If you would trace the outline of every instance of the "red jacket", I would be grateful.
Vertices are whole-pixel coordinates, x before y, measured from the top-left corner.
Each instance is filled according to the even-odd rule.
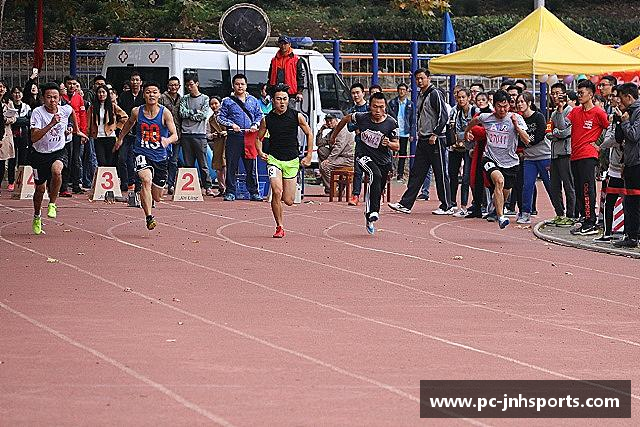
[[[293,95],[298,93],[302,93],[304,78],[304,71],[298,56],[294,54],[291,49],[287,54],[283,55],[279,50],[271,61],[269,73],[269,86],[274,87],[278,82],[278,70],[284,70],[284,83],[290,87],[289,94]]]
[[[85,106],[83,98],[79,93],[75,92],[70,99],[68,95],[63,95],[63,98],[70,104],[73,109],[75,113],[76,118],[78,122],[78,126],[81,132],[87,134],[87,118]]]

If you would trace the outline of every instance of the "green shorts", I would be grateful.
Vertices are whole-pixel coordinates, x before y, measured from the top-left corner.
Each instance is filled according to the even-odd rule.
[[[270,154],[267,161],[269,178],[276,178],[276,173],[275,168],[279,169],[282,173],[282,177],[285,179],[292,179],[297,177],[300,163],[298,158],[286,161],[282,161],[277,159]]]

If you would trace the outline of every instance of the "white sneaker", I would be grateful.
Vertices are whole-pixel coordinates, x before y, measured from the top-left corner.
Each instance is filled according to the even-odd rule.
[[[461,209],[454,213],[453,216],[453,217],[460,218],[464,218],[468,213],[467,209],[463,208],[461,208]]]
[[[439,208],[436,210],[432,211],[432,214],[437,215],[453,215],[455,211],[456,210],[452,207],[447,210],[442,210],[444,209]]]
[[[516,221],[516,223],[521,224],[531,224],[531,222],[530,213],[522,212],[524,213],[519,214],[519,216]]]
[[[395,211],[407,214],[410,214],[412,210],[405,207],[399,203],[388,203],[389,208],[390,208]]]

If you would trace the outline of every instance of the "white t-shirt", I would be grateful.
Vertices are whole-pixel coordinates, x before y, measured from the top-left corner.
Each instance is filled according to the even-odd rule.
[[[65,144],[65,131],[69,123],[69,119],[74,110],[70,105],[59,106],[58,107],[58,113],[61,119],[59,123],[48,131],[41,139],[32,144],[34,149],[41,153],[49,153],[57,151],[64,148]],[[50,123],[53,118],[54,114],[49,113],[43,105],[34,109],[31,118],[30,128],[44,129]]]
[[[519,159],[516,153],[519,137],[516,131],[511,118],[514,113],[509,112],[503,119],[498,119],[494,113],[482,113],[477,118],[486,130],[487,140],[484,156],[489,158],[495,162],[499,167],[510,168],[519,164]],[[524,120],[520,114],[515,114],[519,127],[523,130],[527,130],[527,126]]]

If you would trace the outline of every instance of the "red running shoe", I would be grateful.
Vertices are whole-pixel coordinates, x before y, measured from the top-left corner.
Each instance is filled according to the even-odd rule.
[[[275,234],[274,232],[273,238],[283,238],[285,235],[284,229],[280,226],[277,226],[276,229]]]

